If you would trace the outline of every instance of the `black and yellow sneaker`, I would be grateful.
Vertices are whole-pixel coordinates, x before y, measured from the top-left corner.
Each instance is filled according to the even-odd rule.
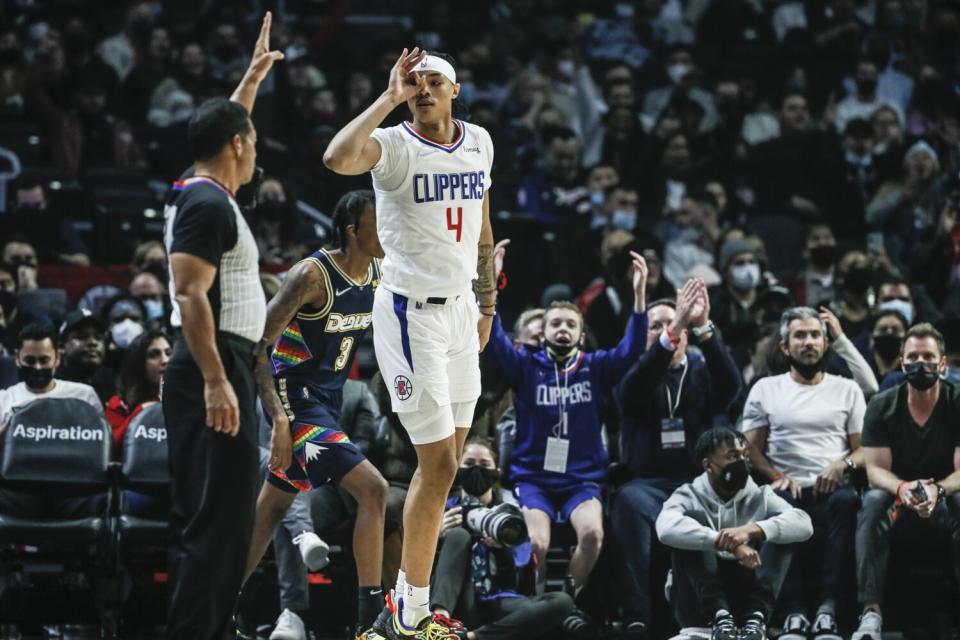
[[[402,623],[403,600],[399,599],[386,626],[386,640],[461,640],[464,636],[459,635],[442,624],[436,621],[432,615],[424,618],[413,629]]]

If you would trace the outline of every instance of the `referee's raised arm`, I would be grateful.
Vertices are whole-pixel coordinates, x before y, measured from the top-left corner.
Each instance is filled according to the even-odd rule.
[[[189,122],[188,135],[194,164],[173,185],[165,207],[164,241],[170,261],[171,323],[179,332],[163,379],[162,400],[167,432],[172,483],[170,579],[173,587],[167,627],[167,638],[220,640],[226,635],[235,601],[241,587],[252,534],[258,478],[258,442],[254,364],[266,317],[266,305],[259,278],[259,256],[256,241],[234,197],[238,189],[252,180],[255,171],[257,133],[250,115],[259,85],[281,53],[269,51],[270,13],[266,14],[249,69],[231,98],[215,98],[200,105]]]

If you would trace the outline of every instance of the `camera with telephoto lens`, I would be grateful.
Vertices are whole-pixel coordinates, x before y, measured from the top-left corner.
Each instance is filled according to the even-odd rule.
[[[515,547],[528,539],[528,533],[524,518],[519,508],[509,503],[502,503],[493,507],[484,506],[476,497],[466,495],[461,503],[464,527],[474,535],[488,538],[499,545],[506,547]]]

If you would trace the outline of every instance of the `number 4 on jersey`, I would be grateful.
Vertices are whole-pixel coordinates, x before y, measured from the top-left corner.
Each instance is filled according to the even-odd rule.
[[[456,222],[453,221],[452,207],[448,207],[446,210],[447,224],[448,230],[456,230],[456,242],[461,242],[462,226],[462,207],[457,207]]]

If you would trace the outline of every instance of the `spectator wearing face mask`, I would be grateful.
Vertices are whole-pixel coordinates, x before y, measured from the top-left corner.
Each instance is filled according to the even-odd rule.
[[[857,63],[854,78],[856,90],[838,103],[836,107],[835,124],[837,133],[843,133],[849,122],[855,119],[867,119],[884,103],[877,94],[878,74],[878,69],[875,61],[869,58],[861,58]]]
[[[116,393],[116,371],[105,365],[105,351],[104,336],[106,329],[106,324],[100,317],[85,309],[70,311],[59,329],[59,346],[62,356],[60,366],[56,374],[59,379],[86,384],[92,386],[103,403]]]
[[[106,364],[115,370],[119,370],[126,350],[135,338],[143,332],[146,313],[144,306],[138,299],[128,294],[120,294],[107,302],[104,306],[102,313],[107,322],[106,349]]]
[[[769,485],[760,487],[751,479],[746,442],[742,434],[725,427],[717,427],[704,432],[697,441],[695,453],[703,472],[691,482],[678,488],[665,503],[656,521],[656,531],[661,542],[673,549],[672,582],[668,588],[668,595],[676,620],[682,628],[712,627],[711,640],[766,640],[766,625],[770,620],[779,591],[793,554],[793,544],[808,540],[814,532],[809,516],[777,495]]]
[[[25,236],[14,236],[8,238],[0,252],[0,262],[13,272],[17,285],[18,295],[38,290],[37,273],[39,263],[36,250]]]
[[[131,273],[138,274],[146,271],[154,274],[165,286],[169,279],[167,267],[167,257],[163,244],[158,241],[148,241],[137,246],[131,263]]]
[[[772,488],[791,504],[804,510],[827,531],[818,598],[813,618],[802,591],[803,564],[797,564],[781,598],[782,608],[788,613],[784,629],[793,637],[835,638],[838,632],[836,611],[844,596],[852,591],[854,570],[852,564],[856,514],[860,505],[857,493],[845,483],[846,474],[864,465],[860,442],[865,404],[863,393],[853,381],[825,373],[828,358],[827,324],[814,308],[798,307],[784,312],[780,324],[780,349],[788,358],[790,369],[788,373],[761,379],[751,390],[744,409],[741,429],[750,445],[750,458],[759,476],[770,481]]]
[[[33,324],[24,328],[18,335],[15,354],[16,362],[21,382],[0,392],[0,433],[5,429],[13,413],[19,408],[39,398],[77,398],[85,401],[102,413],[103,406],[94,389],[88,385],[55,378],[55,372],[60,363],[60,355],[56,347],[56,333],[52,327]]]
[[[890,374],[900,371],[900,355],[904,338],[910,325],[899,311],[893,309],[879,312],[876,316],[869,337],[869,362],[877,379],[882,383],[881,388],[888,388],[886,378]]]
[[[550,544],[552,521],[570,521],[577,535],[577,545],[568,568],[577,593],[583,588],[599,556],[603,539],[601,488],[606,483],[607,459],[601,436],[601,410],[603,399],[644,349],[646,329],[645,302],[646,266],[642,256],[632,254],[634,296],[631,315],[622,339],[615,349],[583,353],[583,318],[578,308],[570,302],[556,301],[546,309],[543,319],[543,347],[535,353],[517,351],[496,317],[488,349],[515,394],[517,421],[516,439],[509,470],[525,518],[540,571],[538,577],[541,582],[545,580],[546,554]]]
[[[955,579],[960,578],[960,538],[956,535],[960,522],[960,442],[956,426],[960,416],[960,390],[952,383],[941,380],[946,364],[943,335],[931,325],[922,323],[908,330],[904,341],[901,359],[906,381],[875,396],[868,406],[864,422],[863,441],[867,472],[871,488],[863,497],[863,507],[858,517],[856,554],[859,601],[864,605],[859,627],[851,639],[864,640],[881,637],[882,611],[893,528],[916,517],[929,521],[950,544],[952,573]]]
[[[755,244],[745,239],[741,240],[733,239],[726,241],[721,248],[717,266],[723,277],[723,284],[711,289],[711,306],[714,321],[720,330],[736,361],[742,366],[748,359],[748,353],[758,326],[759,296],[765,287],[762,278],[762,272]]]
[[[705,115],[704,120],[714,120],[716,116],[712,94],[697,85],[699,74],[697,65],[691,48],[685,45],[675,45],[666,57],[664,71],[670,84],[651,89],[643,98],[643,118],[649,129],[667,106],[677,97],[683,97],[695,102]],[[699,131],[701,123],[699,121],[693,132]]]
[[[4,217],[0,223],[0,235],[8,237],[21,233],[35,247],[41,251],[44,262],[57,263],[85,266],[90,264],[87,249],[70,219],[64,217],[56,206],[51,202],[43,182],[34,176],[23,174],[8,187],[8,192],[11,196],[11,215]]]
[[[680,294],[676,301],[663,299],[652,302],[647,309],[648,327],[645,353],[630,369],[615,392],[623,417],[621,425],[622,457],[631,479],[620,487],[611,508],[611,524],[625,556],[623,607],[625,614],[625,638],[643,638],[652,619],[651,576],[651,554],[654,537],[653,524],[664,502],[674,490],[697,475],[701,466],[693,453],[697,439],[727,407],[740,390],[740,375],[710,319],[709,299],[703,281],[694,281],[693,296]],[[693,351],[687,351],[688,339],[699,347]],[[675,346],[669,336],[680,339]]]
[[[789,284],[795,299],[799,304],[816,308],[824,304],[831,304],[836,296],[835,267],[838,256],[837,242],[831,227],[825,223],[814,223],[808,229],[803,252],[806,266]]]
[[[16,270],[0,261],[0,345],[7,351],[12,353],[15,348],[16,340],[19,333],[26,326],[34,323],[46,326],[52,326],[54,321],[43,311],[18,297],[18,284],[16,276]]]
[[[167,320],[167,311],[165,305],[167,294],[164,283],[153,272],[145,271],[134,276],[128,288],[128,292],[142,303],[145,311],[145,326],[158,327],[165,325]]]

